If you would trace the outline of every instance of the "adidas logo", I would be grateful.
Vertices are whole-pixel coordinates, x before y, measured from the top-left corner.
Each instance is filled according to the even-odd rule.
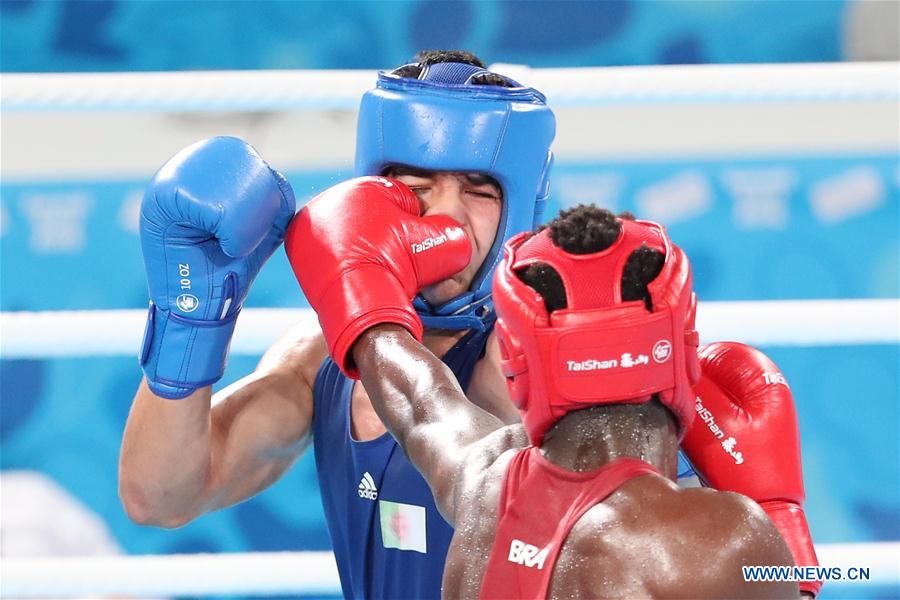
[[[358,493],[360,498],[368,499],[373,501],[377,499],[378,491],[373,479],[369,472],[365,472],[358,486]]]

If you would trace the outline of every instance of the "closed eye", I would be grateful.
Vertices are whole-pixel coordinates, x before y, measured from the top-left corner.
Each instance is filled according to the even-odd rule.
[[[490,191],[481,191],[471,190],[467,192],[478,197],[485,198],[500,201],[500,195],[494,192]]]

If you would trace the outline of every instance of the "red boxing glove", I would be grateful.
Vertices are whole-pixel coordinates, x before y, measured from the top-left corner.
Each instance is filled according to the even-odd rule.
[[[699,351],[701,378],[695,386],[697,416],[682,442],[682,449],[704,483],[715,489],[742,493],[759,503],[786,541],[797,566],[819,566],[802,506],[805,496],[803,484],[799,433],[796,412],[790,388],[776,365],[761,351],[743,344],[732,342],[719,342],[702,346]],[[822,582],[800,582],[800,590],[816,595],[821,587]]]
[[[471,260],[471,245],[463,230],[455,220],[446,216],[420,217],[419,199],[405,184],[383,177],[361,177],[332,187],[311,200],[293,219],[286,233],[285,248],[296,277],[311,306],[316,310],[331,356],[346,375],[358,379],[350,354],[353,343],[367,329],[379,323],[396,323],[407,329],[421,341],[423,327],[410,301],[421,288],[445,279],[461,271]]]

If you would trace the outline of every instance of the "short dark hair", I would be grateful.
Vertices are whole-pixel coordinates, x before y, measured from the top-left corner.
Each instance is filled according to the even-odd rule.
[[[401,77],[418,78],[425,66],[447,62],[462,63],[486,69],[485,63],[473,53],[461,50],[422,50],[415,55],[414,62],[397,68],[392,73]],[[478,85],[491,85],[505,87],[513,87],[512,83],[504,77],[493,73],[488,72],[477,75],[472,78],[472,83]]]
[[[486,69],[485,63],[477,56],[469,51],[459,50],[422,50],[416,54],[415,58],[418,63],[423,66],[446,62],[452,62],[468,64]]]
[[[571,254],[587,254],[599,252],[611,246],[618,238],[621,232],[621,224],[612,212],[593,205],[580,204],[576,207],[561,211],[557,217],[538,230],[548,229],[550,238],[556,246]],[[622,300],[643,300],[648,309],[653,308],[647,285],[660,274],[665,258],[662,252],[643,245],[629,255],[622,273]],[[567,299],[564,285],[558,272],[547,263],[536,263],[517,271],[519,278],[541,295],[549,312],[567,307]],[[618,218],[634,220],[632,213],[622,212]]]

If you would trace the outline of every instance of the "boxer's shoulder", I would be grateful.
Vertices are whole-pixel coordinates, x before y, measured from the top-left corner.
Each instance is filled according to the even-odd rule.
[[[748,497],[738,493],[718,491],[704,488],[680,490],[687,499],[687,503],[695,506],[691,528],[697,528],[700,541],[710,548],[722,548],[722,559],[731,559],[736,565],[793,565],[793,559],[781,535],[760,505]],[[709,523],[711,518],[716,527],[700,527],[703,522]]]
[[[732,547],[736,547],[731,538],[736,536],[752,541],[754,532],[768,533],[772,527],[762,509],[753,501],[743,495],[704,488],[680,488],[673,482],[659,475],[646,475],[626,482],[604,502],[608,512],[598,511],[593,516],[601,527],[613,523],[625,535],[638,535],[643,530],[658,533],[659,540],[655,544],[695,542],[701,545],[717,546],[727,542]]]
[[[527,436],[524,427],[521,423],[515,423],[495,430],[471,446],[466,462],[467,468],[470,472],[490,479],[499,474],[504,474],[511,458],[519,451],[529,446]]]
[[[518,451],[528,445],[527,436],[521,424],[514,424],[497,429],[471,446],[464,460],[460,461],[460,471],[455,493],[457,512],[458,517],[465,518],[465,514],[474,513],[483,514],[485,510],[492,511],[496,510],[509,462]]]
[[[734,597],[748,593],[756,597],[797,597],[799,593],[795,582],[745,582],[742,567],[761,565],[792,565],[793,561],[787,546],[761,507],[749,498],[740,494],[704,488],[690,488],[677,491],[684,508],[679,524],[677,515],[670,515],[671,528],[667,540],[670,556],[680,556],[676,563],[679,572],[661,583],[667,595],[695,594],[699,597]],[[696,586],[695,581],[703,582],[701,587]]]
[[[740,566],[752,557],[763,560],[767,554],[760,552],[757,527],[760,514],[755,514],[748,499],[736,494],[727,494],[705,489],[680,489],[670,481],[658,475],[646,475],[628,481],[606,499],[586,512],[572,529],[561,551],[556,572],[579,568],[585,564],[591,565],[584,580],[561,580],[554,583],[553,596],[563,596],[584,591],[571,587],[586,585],[596,591],[615,590],[641,596],[666,597],[722,597],[732,591],[731,584],[742,584]]]

